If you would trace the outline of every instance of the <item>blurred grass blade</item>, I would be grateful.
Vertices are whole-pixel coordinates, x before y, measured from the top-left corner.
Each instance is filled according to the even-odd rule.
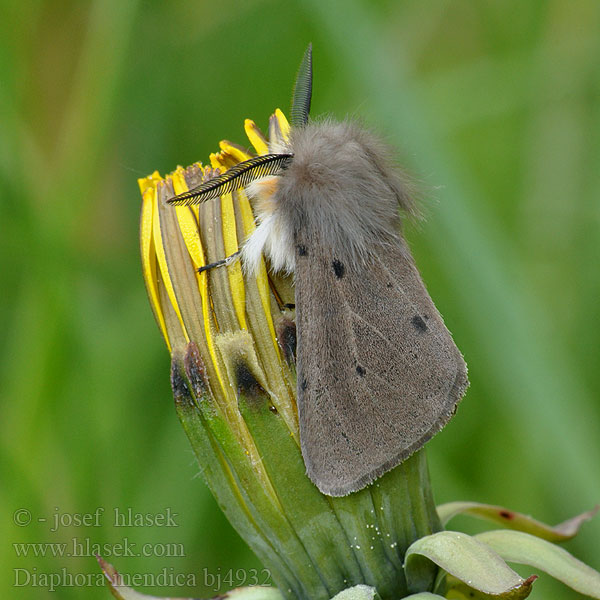
[[[193,598],[171,597],[160,597],[147,595],[137,592],[123,583],[123,577],[112,565],[97,555],[97,559],[107,580],[107,584],[113,596],[118,600],[199,600]],[[277,588],[266,586],[257,585],[252,586],[236,588],[217,596],[218,600],[283,600],[283,597]],[[360,596],[355,600],[373,600],[373,597]]]
[[[139,593],[124,584],[122,575],[117,571],[113,565],[107,562],[102,557],[97,556],[98,561],[106,578],[108,588],[110,589],[112,595],[118,600],[196,600],[192,598],[178,598],[180,599],[151,596]]]

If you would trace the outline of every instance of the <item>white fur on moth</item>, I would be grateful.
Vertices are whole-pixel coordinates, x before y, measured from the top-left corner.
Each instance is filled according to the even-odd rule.
[[[242,246],[241,253],[242,265],[247,272],[253,274],[257,273],[264,254],[268,257],[271,268],[276,272],[283,272],[287,274],[292,274],[294,270],[295,260],[293,249],[293,241],[290,230],[282,221],[273,198],[276,192],[279,176],[269,176],[250,183],[245,191],[251,199],[257,221],[256,229],[247,239]]]

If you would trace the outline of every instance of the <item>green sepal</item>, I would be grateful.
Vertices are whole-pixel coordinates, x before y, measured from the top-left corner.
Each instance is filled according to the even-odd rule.
[[[403,570],[399,562],[390,559],[390,555],[396,551],[395,547],[391,547],[390,539],[385,536],[386,530],[378,518],[379,513],[373,501],[370,488],[368,487],[347,496],[332,498],[331,503],[340,522],[350,541],[351,547],[360,564],[364,583],[376,587],[382,598],[394,598],[400,590],[406,590],[406,585]]]
[[[375,481],[368,487],[381,529],[381,537],[385,539],[386,546],[393,555],[392,560],[398,564],[400,569],[404,570],[404,554],[414,540],[429,535],[442,529],[435,506],[430,483],[425,450],[421,449],[399,465]],[[430,562],[428,566],[430,582],[433,582],[438,568]],[[423,589],[430,589],[429,585]]]
[[[286,595],[303,594],[304,587],[295,575],[295,571],[286,564],[287,553],[298,548],[279,544],[281,537],[268,535],[264,522],[270,516],[281,525],[281,520],[264,494],[261,486],[255,480],[254,473],[237,441],[225,421],[214,408],[208,391],[200,396],[198,384],[193,386],[186,377],[178,363],[174,359],[172,369],[172,379],[176,411],[200,465],[204,479],[231,524],[246,541],[269,571],[273,580]],[[246,476],[246,488],[242,489],[240,480],[232,466],[232,456],[238,467]],[[248,487],[258,487],[261,494],[251,495],[251,502],[245,492]],[[261,512],[268,517],[263,519],[257,518]],[[173,383],[176,377],[180,378],[180,384]],[[194,397],[191,393],[191,389],[196,389]]]

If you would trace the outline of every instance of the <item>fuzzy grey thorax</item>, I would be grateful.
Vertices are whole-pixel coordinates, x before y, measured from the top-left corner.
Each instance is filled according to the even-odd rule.
[[[312,122],[291,132],[291,145],[293,156],[291,163],[281,175],[275,197],[276,211],[282,227],[289,229],[289,240],[296,240],[299,235],[315,243],[328,246],[349,264],[364,261],[370,255],[374,246],[396,237],[400,225],[398,209],[411,210],[411,205],[404,186],[390,163],[389,152],[383,143],[353,122]]]
[[[277,186],[270,202],[263,203],[257,211],[259,226],[247,242],[244,252],[246,265],[252,268],[258,265],[261,252],[269,257],[272,268],[276,271],[294,272],[296,247],[299,239],[311,246],[318,245],[325,248],[349,266],[363,264],[377,253],[378,247],[396,239],[400,229],[399,209],[413,214],[413,207],[405,185],[390,160],[390,151],[381,141],[354,122],[315,121],[292,130],[288,150],[293,154],[292,162],[277,177]],[[260,196],[259,185],[250,187],[250,195]]]

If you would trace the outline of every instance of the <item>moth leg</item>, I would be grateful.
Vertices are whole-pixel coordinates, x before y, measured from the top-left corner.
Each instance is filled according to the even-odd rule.
[[[222,266],[227,266],[232,263],[236,259],[237,259],[240,254],[240,250],[227,257],[218,261],[205,265],[197,269],[198,274],[204,271],[214,268]]]

